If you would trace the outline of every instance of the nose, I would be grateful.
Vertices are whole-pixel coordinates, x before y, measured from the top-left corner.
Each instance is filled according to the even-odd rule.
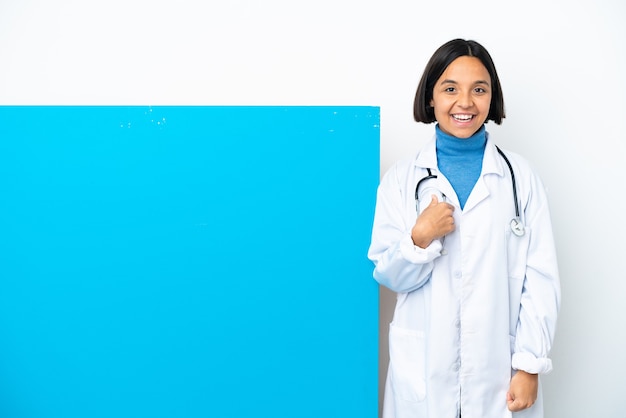
[[[468,91],[468,92],[461,93],[458,97],[458,99],[457,103],[460,107],[464,108],[468,108],[472,106],[473,104],[473,100],[471,94],[472,93]]]

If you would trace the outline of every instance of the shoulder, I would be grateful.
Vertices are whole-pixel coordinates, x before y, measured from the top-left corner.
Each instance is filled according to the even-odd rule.
[[[527,158],[516,152],[512,151],[508,149],[504,149],[501,147],[497,147],[504,160],[507,161],[513,166],[513,168],[518,170],[522,173],[531,174],[535,172],[535,169]]]
[[[516,177],[522,182],[529,182],[535,186],[539,183],[541,183],[541,178],[535,165],[527,158],[516,152],[506,149],[501,149],[502,153],[510,163],[514,172]]]
[[[516,152],[498,145],[494,135],[493,135],[488,130],[486,134],[487,138],[487,148],[492,147],[492,149],[497,150],[496,156],[499,155],[496,159],[500,159],[501,156],[504,163],[508,163],[504,165],[510,164],[514,170],[526,173],[532,173],[535,171],[527,158]]]
[[[519,195],[525,203],[535,198],[540,198],[542,201],[546,199],[547,195],[547,191],[542,179],[537,170],[531,161],[518,153],[506,149],[502,149],[503,153],[509,161],[514,174]]]
[[[435,137],[433,136],[417,151],[408,156],[397,161],[390,166],[383,176],[384,177],[394,177],[402,179],[415,175],[416,168],[423,168],[430,167],[434,169],[437,165],[436,148]]]
[[[382,179],[388,181],[404,182],[407,178],[411,178],[415,177],[417,171],[421,168],[421,164],[420,160],[423,153],[420,151],[395,161],[383,174]]]

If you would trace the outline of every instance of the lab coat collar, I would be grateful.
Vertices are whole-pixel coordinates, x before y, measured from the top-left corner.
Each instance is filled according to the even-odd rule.
[[[487,134],[487,142],[483,158],[483,162],[481,174],[467,200],[463,210],[464,213],[469,211],[490,195],[490,191],[485,180],[487,176],[495,174],[501,177],[504,175],[503,159],[498,154],[495,144]]]
[[[486,131],[487,142],[483,159],[483,164],[481,173],[481,177],[482,177],[488,174],[496,174],[502,177],[505,175],[505,162],[499,154],[497,150],[495,142],[491,139],[491,135]]]
[[[482,166],[481,177],[487,174],[496,174],[502,176],[504,175],[504,168],[502,159],[499,155],[489,132],[486,132],[486,146]],[[436,137],[434,134],[429,141],[423,147],[416,157],[414,162],[415,166],[426,169],[429,168],[432,170],[438,170],[436,148]]]
[[[495,144],[487,131],[486,134],[486,144],[481,173],[462,211],[466,213],[489,195],[489,191],[483,178],[490,174],[495,174],[501,177],[504,176],[504,162],[502,158],[498,153]],[[434,135],[425,145],[416,157],[414,162],[415,166],[425,169],[430,168],[434,173],[438,173],[436,147],[436,138]],[[445,194],[450,197],[452,202],[457,206],[459,206],[458,200],[449,182],[441,175],[437,180],[439,184],[439,189]]]
[[[423,168],[428,168],[432,169],[437,170],[436,140],[436,136],[434,134],[429,141],[423,147],[416,157],[415,162],[415,166]]]

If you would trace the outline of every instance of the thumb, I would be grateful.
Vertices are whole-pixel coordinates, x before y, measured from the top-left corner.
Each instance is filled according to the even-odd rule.
[[[434,194],[432,194],[431,197],[431,201],[429,205],[429,206],[433,206],[439,203],[437,196]]]

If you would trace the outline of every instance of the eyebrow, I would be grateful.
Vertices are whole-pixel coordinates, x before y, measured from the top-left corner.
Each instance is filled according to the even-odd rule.
[[[439,84],[457,84],[459,83],[455,81],[450,79],[445,79]],[[489,86],[489,82],[485,80],[478,80],[473,83],[475,84],[483,84]]]

